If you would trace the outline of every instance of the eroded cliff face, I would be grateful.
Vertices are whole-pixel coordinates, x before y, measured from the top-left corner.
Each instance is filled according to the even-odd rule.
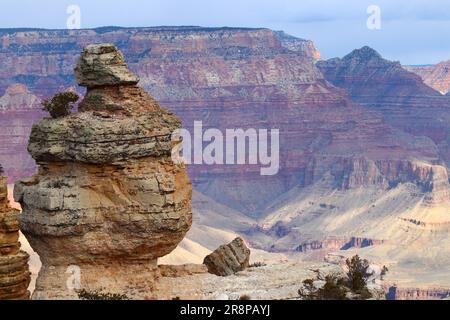
[[[132,298],[147,298],[151,296],[157,271],[157,259],[171,252],[184,237],[192,222],[191,204],[192,188],[185,168],[173,163],[171,156],[172,147],[171,136],[173,131],[181,126],[180,120],[170,112],[160,107],[157,102],[142,89],[136,86],[138,78],[129,72],[121,54],[113,45],[92,45],[85,48],[77,68],[78,83],[88,86],[87,94],[78,112],[66,117],[54,119],[46,118],[34,125],[30,137],[28,150],[39,166],[39,174],[16,183],[14,193],[15,200],[21,203],[23,211],[21,229],[41,259],[43,265],[38,277],[33,299],[59,299],[76,297],[75,288],[67,285],[67,272],[80,272],[81,287],[90,290],[104,289],[109,292],[124,294]],[[106,72],[114,77],[102,77]],[[100,95],[103,99],[91,99]]]
[[[8,176],[10,183],[19,177],[31,175],[35,172],[35,164],[33,160],[26,151],[26,145],[31,129],[32,124],[44,114],[40,110],[40,99],[35,95],[23,84],[13,83],[6,88],[5,93],[0,93],[0,160]]]
[[[439,151],[440,159],[444,161],[447,167],[450,167],[450,98],[441,94],[425,84],[419,76],[402,68],[399,62],[393,62],[383,59],[381,55],[371,48],[363,47],[352,52],[341,59],[337,58],[318,62],[317,66],[323,73],[326,79],[336,86],[344,89],[350,93],[352,100],[364,106],[380,111],[385,122],[396,128],[417,136],[424,136],[432,139]]]
[[[48,96],[63,87],[67,88],[74,85],[71,67],[75,62],[80,49],[84,44],[96,42],[115,42],[123,51],[128,60],[130,67],[141,79],[140,83],[158,99],[181,117],[186,128],[192,127],[194,120],[202,120],[206,128],[264,127],[277,126],[278,110],[293,102],[333,107],[345,100],[342,93],[333,91],[313,65],[319,54],[311,42],[266,29],[252,29],[176,27],[170,28],[145,28],[131,29],[107,28],[95,30],[61,31],[20,31],[3,34],[0,54],[11,64],[21,65],[21,69],[7,68],[3,71],[8,78],[0,84],[0,88],[19,78],[33,93],[40,97]],[[223,186],[217,177],[230,177],[225,185],[232,185],[242,181],[242,167],[236,167],[224,173],[223,168],[199,167],[191,170],[191,176],[202,191],[211,190],[211,195],[216,195]],[[257,187],[263,195],[259,200],[269,201],[287,189],[292,183],[285,184],[284,180],[279,178],[267,179],[275,188],[266,191],[260,188],[259,166],[245,169],[246,179],[250,182],[240,188],[247,191]],[[255,198],[242,205],[237,204],[251,198],[248,191],[242,195],[230,193],[223,194],[223,202],[232,203],[249,212],[253,211],[260,205],[254,206]],[[22,164],[22,168],[32,172],[34,165]],[[21,145],[21,154],[25,152],[25,145]],[[38,58],[45,55],[46,59]]]
[[[424,83],[438,91],[443,94],[447,94],[450,90],[450,60],[439,63],[435,65],[419,66],[404,66],[404,68],[418,75],[423,79]]]
[[[3,170],[0,165],[0,300],[13,300],[30,299],[30,294],[28,287],[30,280],[30,274],[28,266],[29,255],[20,249],[19,234],[19,211],[10,207],[8,198],[6,179],[3,175]]]
[[[157,99],[180,117],[185,128],[192,129],[194,121],[202,120],[204,129],[251,128],[280,129],[280,172],[275,176],[260,177],[260,165],[231,166],[200,165],[190,166],[190,175],[196,188],[217,201],[252,216],[258,216],[277,198],[294,187],[307,186],[322,178],[326,172],[335,171],[340,162],[349,163],[368,157],[368,162],[381,160],[420,159],[426,162],[438,161],[439,155],[433,142],[402,133],[386,125],[381,114],[376,111],[368,111],[351,102],[346,92],[331,85],[313,63],[321,56],[311,42],[267,29],[167,27],[163,28],[105,28],[93,30],[55,31],[11,31],[3,35],[0,53],[6,60],[21,66],[21,70],[6,68],[3,72],[7,77],[0,81],[0,88],[19,78],[39,97],[52,93],[61,87],[71,87],[74,83],[71,67],[76,60],[80,47],[89,42],[114,42],[122,49],[132,70],[139,76],[141,85]],[[80,108],[88,108],[97,99],[104,100],[103,104],[113,104],[114,99],[132,100],[140,94],[125,84],[121,89],[92,89]],[[371,172],[357,172],[348,184],[340,176],[351,175],[351,167],[344,165],[345,171],[337,174],[335,184],[347,187],[363,185],[369,181],[387,183],[387,179],[380,174],[374,177],[375,163]],[[439,127],[425,128],[420,124],[414,125],[404,124],[418,131],[427,130],[429,134],[439,138],[441,155],[448,151]],[[411,94],[410,86],[417,78],[403,85],[405,94]],[[33,170],[33,164],[22,164],[28,172]],[[379,84],[390,77],[386,74],[380,78]],[[43,51],[48,58],[37,61]],[[364,70],[365,66],[359,66],[357,70]]]

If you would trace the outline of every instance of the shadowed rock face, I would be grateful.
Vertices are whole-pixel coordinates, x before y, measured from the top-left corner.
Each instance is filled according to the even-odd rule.
[[[159,107],[158,103],[143,90],[129,83],[121,84],[115,80],[109,84],[99,88],[96,83],[83,81],[85,73],[89,77],[97,62],[105,74],[113,74],[117,67],[113,64],[102,65],[102,59],[97,60],[96,53],[106,48],[109,55],[118,57],[122,54],[114,47],[108,45],[91,46],[84,51],[82,60],[95,61],[85,70],[82,63],[77,66],[80,83],[89,83],[86,96],[80,107],[80,111],[64,118],[52,119],[47,118],[33,125],[28,148],[30,153],[39,165],[39,173],[33,177],[16,183],[14,193],[15,200],[21,203],[23,210],[21,228],[33,248],[40,256],[43,266],[38,278],[33,298],[39,299],[76,297],[75,292],[66,286],[68,267],[74,266],[81,271],[81,286],[89,290],[104,288],[108,292],[124,294],[134,298],[144,298],[151,294],[156,273],[157,258],[170,253],[184,237],[192,224],[191,203],[191,185],[185,168],[174,164],[171,159],[171,133],[182,125],[179,119],[168,111]],[[119,59],[117,63],[122,69],[123,61]]]
[[[0,300],[8,300],[29,299],[30,295],[28,288],[30,281],[30,274],[28,266],[29,255],[20,249],[19,236],[19,211],[11,208],[8,201],[7,192],[6,177],[3,177],[3,170],[0,165]]]

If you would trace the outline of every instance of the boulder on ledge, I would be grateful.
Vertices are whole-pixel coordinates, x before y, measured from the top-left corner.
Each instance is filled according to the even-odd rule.
[[[139,78],[129,70],[122,54],[113,44],[93,44],[85,47],[77,65],[75,69],[75,74],[78,84],[89,88],[105,86],[113,86],[131,84],[136,84],[139,82]]]
[[[236,273],[245,269],[249,266],[250,255],[250,251],[243,241],[243,239],[238,237],[230,243],[226,245],[221,246],[205,258],[203,263],[207,266],[208,272],[220,276],[228,276]]]

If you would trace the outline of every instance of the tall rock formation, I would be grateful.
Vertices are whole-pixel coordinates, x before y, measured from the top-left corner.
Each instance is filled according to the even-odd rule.
[[[7,194],[6,177],[3,176],[3,170],[0,165],[0,300],[10,300],[29,299],[30,295],[28,288],[30,281],[30,274],[28,266],[29,255],[20,249],[19,236],[19,211],[10,207]]]
[[[172,162],[171,155],[172,146],[171,133],[182,125],[177,117],[159,106],[157,102],[142,89],[136,85],[138,78],[128,70],[122,55],[115,46],[108,44],[86,46],[76,68],[77,82],[87,86],[87,93],[77,112],[63,118],[53,119],[47,118],[33,125],[28,150],[39,166],[39,173],[31,178],[16,183],[14,193],[15,200],[21,203],[23,210],[21,227],[32,247],[39,255],[43,265],[38,277],[33,298],[38,299],[76,298],[77,283],[87,290],[104,289],[109,292],[127,295],[132,298],[142,298],[151,297],[158,258],[170,253],[184,237],[192,223],[191,202],[191,185],[185,168]]]

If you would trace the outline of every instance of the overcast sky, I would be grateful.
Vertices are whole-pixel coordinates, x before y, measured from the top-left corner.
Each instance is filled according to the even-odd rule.
[[[69,15],[65,12],[70,4],[78,5],[81,11],[81,28],[105,26],[146,26],[179,25],[250,27],[266,27],[277,30],[283,30],[295,36],[313,40],[325,59],[345,55],[353,49],[368,45],[376,49],[386,58],[400,61],[404,64],[428,64],[450,59],[450,0],[281,0],[99,0],[0,0],[0,28],[21,27],[66,28]],[[367,21],[370,15],[366,11],[370,5],[377,5],[381,11],[381,30],[372,30],[367,27]]]

